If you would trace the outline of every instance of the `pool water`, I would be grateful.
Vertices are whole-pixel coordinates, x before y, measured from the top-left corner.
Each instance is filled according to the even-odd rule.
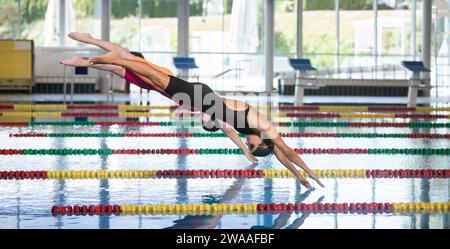
[[[130,216],[52,216],[50,209],[53,205],[103,204],[168,204],[191,203],[234,203],[353,202],[449,202],[449,179],[339,179],[327,178],[322,180],[326,187],[308,191],[292,178],[256,179],[220,179],[216,178],[196,179],[177,178],[173,179],[127,179],[39,180],[1,180],[0,185],[0,228],[246,228],[365,228],[450,228],[450,213],[420,214],[319,214],[299,213],[226,215],[152,215]],[[258,165],[252,165],[243,155],[144,155],[48,156],[1,156],[1,170],[52,170],[187,169],[284,169],[274,156],[261,159]],[[158,137],[114,137],[92,138],[50,137],[38,138],[19,138],[9,137],[10,133],[46,132],[104,132],[146,132],[150,133],[177,132],[204,132],[199,128],[161,127],[86,126],[38,126],[34,127],[0,127],[1,148],[109,148],[114,149],[143,148],[234,148],[232,141],[226,138]],[[450,156],[431,155],[427,156],[411,155],[343,155],[301,155],[305,162],[313,169],[449,169]],[[368,138],[311,138],[284,138],[288,145],[297,148],[450,148],[450,139]],[[448,129],[368,128],[314,128],[285,127],[278,129],[282,132],[361,133],[448,133]],[[36,121],[52,120],[59,121],[73,121],[73,118],[35,118]],[[165,118],[151,118],[150,120],[165,120]],[[284,122],[296,120],[283,118]],[[327,118],[319,121],[335,121]],[[378,119],[358,121],[382,121]],[[88,118],[93,121],[102,119]],[[398,119],[402,123],[408,120]]]

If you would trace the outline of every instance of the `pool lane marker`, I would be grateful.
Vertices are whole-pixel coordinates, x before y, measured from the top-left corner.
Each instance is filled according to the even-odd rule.
[[[77,149],[73,148],[66,148],[36,149],[29,148],[25,149],[0,149],[0,155],[28,155],[54,155],[58,156],[79,155],[89,156],[96,155],[104,155],[121,154],[134,155],[157,154],[198,155],[242,155],[243,153],[241,149],[237,148],[199,148],[195,149],[185,148],[168,149],[170,148],[146,149],[120,149],[98,148],[100,149],[90,148]],[[450,148],[366,148],[362,149],[358,148],[295,148],[294,151],[299,154],[358,154],[381,155],[392,155],[396,154],[403,155],[421,155],[446,156],[450,155]]]
[[[195,170],[89,170],[67,171],[0,171],[0,180],[26,180],[57,179],[57,180],[68,179],[133,179],[188,178],[289,178],[296,178],[288,169],[263,169],[257,170],[231,169],[199,170]],[[437,178],[450,178],[450,169],[378,169],[374,170],[364,169],[315,169],[311,171],[320,178],[415,178],[420,178],[424,179]],[[309,177],[304,171],[298,172],[305,177]]]
[[[417,114],[395,113],[277,113],[269,115],[272,117],[289,118],[313,118],[320,119],[331,118],[354,119],[394,119],[398,118],[407,119],[450,119],[450,115],[446,114]],[[180,114],[174,113],[151,113],[147,111],[135,112],[45,112],[41,111],[37,112],[19,112],[15,111],[13,112],[0,112],[0,116],[5,117],[174,117],[183,116],[190,117],[200,115],[197,113],[184,113]]]
[[[356,112],[427,112],[450,111],[450,107],[413,107],[391,106],[328,106],[322,105],[292,106],[288,105],[274,106],[263,106],[259,105],[258,108],[263,109],[275,109],[291,111],[333,111]],[[148,105],[150,106],[119,104],[115,105],[85,104],[81,105],[77,104],[72,104],[68,105],[64,104],[0,104],[0,110],[75,110],[81,109],[98,110],[141,110],[164,109],[175,109],[179,106],[171,105]]]
[[[85,216],[87,215],[92,216],[117,215],[115,216],[132,215],[184,215],[188,214],[193,215],[222,214],[259,214],[270,213],[299,212],[308,212],[316,214],[321,213],[334,213],[351,214],[356,213],[360,214],[375,213],[448,213],[450,210],[450,202],[439,202],[427,203],[423,202],[407,203],[402,202],[384,203],[378,203],[374,202],[370,203],[313,203],[309,204],[296,202],[298,203],[229,203],[207,204],[175,204],[121,205],[117,204],[113,205],[93,205],[53,206],[50,211],[53,216]]]
[[[204,133],[198,132],[200,133],[13,133],[9,134],[9,137],[21,138],[24,137],[197,137],[227,137],[227,135],[221,132],[211,133],[213,132]],[[290,133],[279,133],[283,137],[322,137],[345,138],[417,138],[440,139],[450,139],[450,134],[436,134],[414,133],[297,133],[294,132]],[[246,135],[240,134],[242,138]]]
[[[77,121],[71,122],[49,121],[47,122],[0,122],[0,126],[8,127],[47,126],[161,126],[168,127],[172,126],[181,127],[201,127],[201,122],[188,122],[184,121],[180,122],[174,121],[160,121],[148,122],[126,121]],[[370,127],[384,127],[407,128],[450,128],[450,123],[444,123],[436,122],[438,123],[422,122],[348,122],[342,121],[332,122],[310,121],[306,121],[304,122],[272,122],[274,126],[285,127],[351,127],[355,128]]]

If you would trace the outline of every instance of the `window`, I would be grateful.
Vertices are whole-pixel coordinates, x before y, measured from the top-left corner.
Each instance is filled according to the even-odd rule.
[[[274,38],[275,54],[285,55],[290,53],[291,54],[296,54],[297,16],[297,0],[276,0],[275,3],[275,17]]]
[[[210,0],[206,1],[200,0],[190,0],[190,16],[189,20],[190,30],[190,56],[195,58],[197,63],[200,68],[200,78],[206,82],[210,83],[212,88],[220,90],[261,90],[263,87],[263,32],[264,0]]]
[[[102,5],[101,0],[73,0],[71,6],[65,6],[71,9],[65,14],[68,15],[68,22],[67,26],[68,30],[67,33],[74,31],[88,33],[97,38],[101,38],[101,9]],[[66,37],[65,44],[67,46],[83,46],[83,44],[72,40]]]
[[[377,25],[378,41],[378,52],[381,56],[380,63],[398,63],[402,60],[410,59],[412,52],[410,47],[412,30],[411,27],[411,1],[394,1],[380,0],[378,3],[378,21]],[[417,23],[419,23],[418,19]]]
[[[334,55],[336,51],[336,25],[335,4],[335,0],[323,0],[319,1],[315,0],[304,0],[303,12],[303,50],[306,57],[310,57],[313,65],[320,67],[332,67],[334,64]]]
[[[0,0],[0,23],[3,23],[0,27],[0,38],[5,39],[29,39],[34,40],[36,46],[40,46],[44,45],[44,38],[45,34],[44,29],[44,21],[47,10],[48,0],[24,0],[20,1],[20,7],[19,5],[19,1],[15,0]]]
[[[176,0],[112,0],[111,31],[111,40],[131,50],[162,52],[174,52],[177,48],[177,4]]]
[[[0,38],[3,39],[11,39],[18,38],[18,35],[16,31],[18,30],[17,26],[19,21],[18,14],[18,4],[17,0],[0,0],[0,24],[1,22],[0,29]]]
[[[275,21],[274,26],[274,52],[275,56],[274,61],[274,72],[285,71],[291,71],[292,69],[288,62],[288,58],[293,58],[296,56],[297,40],[297,0],[275,0],[275,10],[274,17]]]

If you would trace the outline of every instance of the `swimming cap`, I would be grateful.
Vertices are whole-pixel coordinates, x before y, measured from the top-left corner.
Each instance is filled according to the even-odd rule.
[[[273,152],[274,146],[273,142],[269,139],[263,139],[263,141],[252,154],[257,157],[263,157],[267,156]],[[252,149],[251,147],[250,149]]]

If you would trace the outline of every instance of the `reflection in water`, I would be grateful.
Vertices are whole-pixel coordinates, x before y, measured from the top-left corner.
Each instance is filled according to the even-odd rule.
[[[292,179],[228,179],[223,181],[230,184],[221,195],[203,195],[223,187],[209,179],[200,180],[209,184],[199,184],[185,178],[160,180],[154,179],[127,180],[126,184],[108,180],[93,180],[4,181],[0,190],[0,227],[5,226],[16,228],[41,227],[74,228],[95,228],[134,227],[136,219],[132,217],[50,217],[49,206],[74,204],[72,196],[80,196],[79,202],[98,202],[105,205],[113,203],[140,203],[150,199],[157,203],[200,203],[247,202],[262,203],[304,201],[308,203],[315,202],[426,202],[431,201],[441,202],[449,200],[449,179],[327,179],[327,188],[311,192],[302,193],[300,184]],[[138,227],[203,228],[275,228],[324,227],[345,228],[349,227],[378,228],[449,228],[449,214],[371,214],[366,216],[354,214],[316,214],[287,212],[280,214],[182,216],[137,216]],[[224,159],[231,168],[242,168],[244,159],[240,156],[204,155],[198,160],[189,160],[197,156],[171,155],[128,156],[116,161],[116,155],[94,157],[66,156],[38,157],[2,157],[9,170],[41,170],[126,169],[147,169],[133,167],[142,164],[142,160],[151,159],[157,169],[211,169],[218,166],[224,166]],[[191,138],[187,137],[167,138],[78,138],[49,137],[43,138],[4,139],[2,148],[82,148],[86,147],[149,148],[167,147],[174,148],[234,147],[227,138]],[[448,156],[421,156],[399,155],[394,156],[344,155],[305,155],[305,161],[315,168],[380,168],[384,167],[407,168],[419,168],[448,167]],[[384,139],[286,138],[287,143],[295,147],[313,148],[324,147],[336,147],[349,148],[359,144],[364,147],[375,148],[383,147],[414,148],[424,147],[439,148],[449,147],[449,140],[437,139]],[[187,132],[187,128],[165,127],[126,127],[122,126],[104,127],[42,126],[38,127],[2,128],[0,134],[3,138],[14,132],[90,132],[94,133],[105,132]],[[378,128],[318,127],[282,127],[282,132],[333,132],[390,133],[442,133],[448,131],[440,129]],[[284,168],[271,158],[262,160],[258,168]],[[155,121],[159,118],[128,119],[126,121]],[[111,121],[111,118],[93,118],[89,121]],[[97,191],[91,191],[83,185],[99,187]],[[58,118],[54,121],[73,121],[73,118]],[[45,117],[35,121],[49,121],[54,118]],[[149,186],[159,190],[149,192]],[[307,121],[301,118],[296,121]]]
[[[175,225],[166,228],[169,229],[195,229],[193,228],[202,229],[211,229],[216,227],[223,215],[187,215],[182,219],[174,221]],[[232,201],[238,194],[242,189],[247,180],[248,179],[242,178],[236,180],[225,192],[219,199],[213,196],[205,196],[203,202],[207,202],[224,203]],[[252,165],[246,169],[254,169],[257,165]]]
[[[371,181],[372,198],[372,202],[375,202],[376,200],[376,178],[372,178]],[[372,214],[372,227],[370,228],[375,229],[376,227],[376,215],[374,214]]]
[[[176,178],[177,193],[176,197],[177,203],[188,203],[187,188],[188,190],[188,183],[186,178]],[[178,154],[176,160],[176,166],[178,170],[186,170],[187,168],[186,166],[187,164],[185,155]],[[178,140],[179,140],[179,144],[178,148],[189,148],[187,140],[185,137],[179,137]],[[184,133],[188,132],[186,128],[177,128],[176,131],[178,133]]]
[[[287,212],[282,212],[275,220],[271,226],[259,227],[251,227],[254,228],[262,228],[279,229],[285,227],[289,221],[289,220],[294,212],[292,211],[285,211]],[[298,218],[294,220],[291,224],[287,226],[287,228],[292,229],[296,229],[300,227],[304,222],[307,217],[310,215],[302,212],[302,215]],[[301,202],[305,200],[310,194],[313,190],[307,190],[306,192],[300,195],[298,199],[296,199],[296,202]],[[317,200],[316,203],[318,203],[322,201],[323,200],[323,196]]]
[[[337,179],[334,179],[334,202],[337,203],[338,197],[338,183]],[[338,215],[336,214],[334,214],[334,228],[337,229],[338,229]]]
[[[56,195],[55,199],[56,201],[55,205],[65,205],[66,203],[66,199],[65,194],[66,192],[65,187],[66,183],[65,180],[56,180],[55,185],[56,191],[53,191]],[[56,163],[56,169],[59,170],[66,170],[67,168],[66,157],[64,156],[57,156]],[[52,139],[54,143],[52,146],[54,148],[65,148],[65,138],[56,138]],[[56,227],[59,229],[63,227],[64,225],[62,217],[57,217]]]
[[[107,179],[102,179],[100,180],[99,189],[99,194],[100,204],[105,205],[110,205],[109,181],[108,179]],[[103,229],[107,229],[110,228],[110,217],[106,215],[104,215],[99,217],[99,228]],[[105,170],[108,169],[108,155],[100,155],[101,165],[101,170]],[[100,148],[107,148],[106,138],[101,138],[100,141]],[[104,133],[109,132],[109,128],[107,127],[101,127],[100,129],[102,133]]]
[[[135,132],[139,132],[139,128],[135,127],[125,127],[124,132],[128,132],[131,133]],[[139,186],[137,192],[138,190],[138,203],[141,203],[142,189],[141,184],[139,181],[138,186]],[[127,117],[126,120],[128,122],[139,122],[139,118]],[[142,228],[143,220],[142,221],[142,216],[138,216],[138,228]],[[148,122],[149,121],[147,117],[145,121],[146,122]],[[140,105],[142,105],[142,101],[141,100]]]
[[[187,178],[177,178],[176,181],[176,202],[181,204],[182,203],[186,204],[189,203],[189,200],[187,192],[188,188],[188,182]],[[178,153],[176,160],[176,168],[179,170],[183,170],[187,169],[186,164],[187,166],[186,157],[186,156],[179,154]],[[179,144],[178,148],[189,148],[188,146],[187,139],[183,137],[178,137]],[[178,133],[182,133],[187,131],[187,129],[185,128],[177,128],[176,131]],[[178,217],[181,219],[181,216]]]
[[[430,202],[430,183],[428,179],[421,179],[420,182],[421,182],[420,199],[421,202]],[[430,220],[429,214],[421,214],[420,217],[420,228],[423,229],[428,229]],[[424,166],[421,168],[430,168],[426,166],[433,164],[432,163],[432,158],[429,156],[425,156],[421,157],[421,158],[423,162],[422,162]],[[428,140],[423,141],[426,145],[426,147],[431,147],[431,145]]]
[[[450,214],[446,213],[448,214],[443,214],[443,228],[446,229],[450,229],[449,222]]]
[[[16,217],[16,228],[19,229],[20,229],[20,216],[21,210],[20,212],[21,202],[21,197],[20,184],[19,180],[16,184],[17,194],[18,194],[16,198],[17,202]]]
[[[422,202],[430,202],[430,183],[428,179],[420,179],[421,183],[420,200]],[[423,229],[429,229],[429,225],[430,219],[429,214],[421,214],[420,217],[420,228]]]
[[[265,179],[264,182],[264,203],[272,203],[273,193],[272,188],[273,190],[273,180],[271,179]],[[263,226],[268,227],[272,226],[273,219],[273,215],[269,213],[263,216]]]
[[[411,181],[411,194],[410,192],[411,197],[410,202],[415,202],[415,181],[413,177],[410,181]],[[413,214],[411,214],[411,224],[410,228],[413,229],[417,228],[416,227],[416,216]]]
[[[294,220],[291,224],[286,227],[286,229],[297,229],[301,227],[304,223],[306,219],[307,218],[309,217],[311,213],[303,212],[302,211],[302,215],[298,218]],[[315,203],[320,203],[323,199],[324,198],[323,196],[319,198]]]

